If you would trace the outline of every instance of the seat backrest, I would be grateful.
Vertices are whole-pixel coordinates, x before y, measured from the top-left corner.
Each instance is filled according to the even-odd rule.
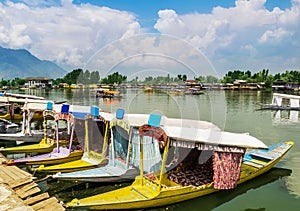
[[[118,110],[117,108],[116,114],[116,118],[119,119],[123,119],[125,111],[124,110],[124,109],[119,108]]]
[[[99,115],[99,108],[95,106],[91,106],[90,113],[92,116],[98,117]]]
[[[156,127],[159,127],[160,125],[161,119],[161,115],[159,114],[150,114],[149,117],[148,121],[148,125]]]
[[[70,105],[68,104],[62,104],[61,111],[61,113],[68,114],[69,113],[69,109]]]

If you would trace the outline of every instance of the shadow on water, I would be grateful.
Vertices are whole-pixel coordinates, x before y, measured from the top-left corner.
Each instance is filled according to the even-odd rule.
[[[230,190],[226,190],[215,193],[205,196],[175,204],[163,207],[156,208],[152,209],[143,209],[146,210],[158,211],[167,210],[180,210],[184,209],[189,210],[199,210],[200,207],[202,211],[203,210],[211,210],[223,204],[232,200],[236,197],[252,189],[256,189],[263,186],[273,182],[283,177],[291,175],[292,170],[288,169],[280,168],[272,168],[271,170],[264,174],[254,179],[240,185],[236,189]],[[130,182],[126,183],[116,183],[112,184],[106,183],[92,183],[69,181],[65,181],[51,180],[51,179],[40,183],[39,185],[43,190],[48,192],[50,196],[54,196],[65,203],[70,201],[75,198],[83,198],[106,192],[117,189],[127,186],[131,184]],[[266,208],[259,208],[257,209],[247,209],[244,211],[262,211]]]
[[[293,170],[281,168],[272,168],[271,170],[260,176],[242,184],[238,185],[238,187],[232,190],[226,190],[215,193],[186,201],[172,205],[164,207],[153,209],[146,209],[149,210],[155,211],[170,210],[200,210],[200,208],[204,211],[208,210],[212,210],[217,207],[232,200],[242,194],[252,189],[256,189],[273,182],[281,178],[286,176],[290,176]],[[262,211],[266,208],[260,208],[258,209],[253,209],[256,210]],[[247,209],[247,211],[254,210],[252,209]]]
[[[55,196],[57,199],[66,203],[66,202],[70,201],[75,198],[83,198],[103,193],[117,189],[127,186],[131,184],[131,182],[119,183],[91,183],[87,182],[71,181],[63,181],[49,178],[48,180],[44,180],[38,183],[38,184],[42,191],[47,192],[48,192],[50,196]]]

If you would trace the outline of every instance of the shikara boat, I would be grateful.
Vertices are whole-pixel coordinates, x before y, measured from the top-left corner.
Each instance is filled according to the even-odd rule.
[[[72,161],[50,166],[41,165],[33,170],[40,172],[70,172],[89,169],[94,168],[101,166],[107,165],[108,161],[107,157],[108,151],[108,145],[107,141],[110,137],[109,122],[112,118],[112,114],[107,113],[103,112],[99,112],[99,108],[95,107],[91,107],[91,115],[86,116],[82,125],[84,131],[80,131],[82,137],[84,135],[83,155],[79,158]]]
[[[137,146],[139,145],[138,131],[138,127],[146,123],[148,119],[148,115],[132,115],[128,114],[124,116],[124,110],[119,108],[116,112],[116,117],[110,121],[111,134],[111,138],[109,158],[108,164],[106,166],[94,168],[89,170],[79,171],[67,173],[58,173],[52,176],[54,178],[64,180],[71,180],[91,182],[119,182],[129,180],[133,180],[139,174],[139,170],[132,165],[133,161],[139,159],[139,157],[133,157],[138,155],[138,153],[134,151],[138,150]]]
[[[27,107],[28,113],[35,112],[35,111],[42,112],[43,112],[44,122],[44,126],[43,137],[40,141],[39,143],[35,144],[16,146],[14,147],[0,148],[0,152],[11,153],[46,153],[50,152],[54,149],[55,145],[55,140],[52,135],[55,135],[48,131],[47,130],[47,121],[50,120],[54,120],[57,111],[53,110],[51,101],[49,102],[45,108],[45,104],[28,104]],[[26,119],[26,115],[24,115],[24,120],[23,118],[24,123],[22,127],[22,134],[25,134],[26,127],[25,125],[29,126],[30,124],[30,119]],[[22,140],[21,137],[20,135],[20,140]]]
[[[203,89],[197,88],[189,88],[189,90],[188,88],[186,92],[185,90],[185,94],[190,95],[200,95],[205,94],[205,91]]]
[[[105,98],[122,98],[122,96],[121,96],[119,91],[114,91],[114,90],[99,88],[101,89],[97,89],[96,92],[96,97]]]
[[[140,150],[140,175],[136,177],[132,185],[112,191],[81,199],[74,199],[65,206],[72,208],[91,209],[141,209],[153,207],[163,206],[202,196],[216,192],[235,188],[240,184],[256,177],[270,170],[293,146],[293,142],[289,142],[281,143],[268,147],[258,139],[247,134],[239,134],[222,131],[214,127],[210,128],[194,128],[177,125],[175,120],[169,126],[167,120],[164,125],[160,125],[160,120],[156,121],[151,121],[147,124],[139,128],[139,133],[141,141]],[[153,156],[153,160],[144,160],[143,155],[149,153],[155,155],[155,151],[157,156]],[[145,169],[149,169],[151,173],[145,173]]]
[[[23,119],[23,115],[22,108],[25,104],[30,103],[39,103],[46,104],[50,101],[38,98],[23,98],[12,96],[7,96],[3,95],[2,97],[0,94],[0,118],[6,119],[9,120],[21,120]],[[32,118],[35,119],[42,118],[42,113],[35,113]]]
[[[37,102],[25,102],[21,109],[22,117],[21,131],[20,131],[13,133],[4,133],[0,134],[0,140],[8,141],[27,142],[35,142],[35,143],[39,142],[44,138],[45,132],[44,130],[46,125],[43,128],[35,129],[32,128],[32,124],[34,119],[36,120],[35,116],[39,116],[39,119],[41,123],[44,119],[44,123],[45,125],[49,119],[49,121],[53,120],[53,115],[50,113],[44,113],[44,111],[47,111],[47,107],[51,105],[52,107],[51,111],[60,112],[61,104],[55,104],[55,106],[53,106],[53,102],[51,101],[46,102],[48,103],[42,102],[43,103]],[[52,131],[48,131],[46,132],[50,132]]]
[[[281,110],[298,110],[299,112],[300,108],[299,102],[300,100],[300,96],[296,95],[285,94],[277,93],[273,93],[272,102],[271,104],[258,103],[259,106],[261,106],[261,109]]]
[[[21,131],[20,125],[17,124],[5,119],[0,118],[0,134],[7,134],[16,133]]]
[[[30,165],[42,165],[40,164],[47,165],[56,164],[70,161],[78,159],[83,155],[83,150],[78,149],[73,147],[73,139],[75,124],[74,116],[73,115],[69,113],[69,105],[67,104],[63,104],[61,108],[61,112],[57,113],[55,111],[49,110],[44,111],[47,113],[53,113],[54,117],[55,117],[56,127],[56,146],[53,150],[52,152],[45,154],[38,155],[30,157],[21,158],[13,160],[10,160],[6,163],[9,165],[19,165],[23,164]],[[59,141],[58,122],[61,120],[65,120],[69,126],[72,130],[71,133],[68,147],[60,145]],[[51,144],[48,146],[51,147]]]
[[[38,144],[22,145],[13,147],[9,147],[3,148],[5,147],[0,148],[0,152],[9,153],[47,153],[52,151],[56,146],[54,142],[55,142],[55,140],[51,138],[43,138]]]
[[[52,151],[56,146],[55,132],[59,135],[58,138],[60,145],[68,145],[69,141],[70,131],[66,131],[69,129],[65,128],[55,127],[60,124],[54,124],[55,128],[48,126],[48,122],[55,122],[55,118],[58,113],[61,112],[62,106],[64,104],[53,104],[53,102],[48,102],[47,104],[41,103],[28,103],[24,106],[23,111],[24,109],[23,117],[22,132],[14,134],[6,134],[1,137],[0,138],[14,140],[12,136],[14,135],[20,137],[15,140],[19,140],[22,142],[31,142],[36,139],[40,140],[38,144],[23,145],[12,147],[4,148],[0,148],[0,152],[11,153],[48,153]],[[43,122],[43,130],[40,130],[39,133],[33,131],[30,126],[31,118],[35,112],[42,112],[44,121]],[[72,112],[75,118],[81,118],[88,113],[81,111],[79,112]],[[67,121],[64,119],[59,119],[58,117],[57,121]],[[31,137],[31,141],[27,140]],[[64,134],[67,133],[67,138]]]
[[[110,124],[112,137],[112,141],[110,145],[109,161],[107,165],[88,170],[65,173],[60,172],[54,175],[53,178],[64,180],[71,180],[91,182],[119,182],[127,180],[133,180],[139,173],[138,169],[139,163],[139,142],[138,127],[139,127],[147,123],[149,115],[143,114],[124,114],[124,109],[118,109],[115,118],[111,120]],[[166,122],[170,125],[178,124],[190,127],[199,126],[203,128],[217,128],[216,126],[208,122],[190,120],[186,121],[178,119],[168,118],[165,117],[163,121]],[[144,154],[143,160],[152,158],[153,154]],[[149,172],[149,168],[144,171]]]
[[[44,100],[44,97],[42,97],[34,95],[21,94],[11,93],[6,92],[4,93],[0,93],[0,97],[13,97],[19,99],[28,99],[32,100],[30,99],[37,100]]]

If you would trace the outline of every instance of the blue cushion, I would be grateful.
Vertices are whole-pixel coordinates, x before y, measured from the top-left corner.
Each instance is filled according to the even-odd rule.
[[[61,113],[69,114],[67,113],[69,113],[69,109],[70,105],[68,104],[62,104]]]
[[[116,114],[116,118],[119,119],[123,119],[125,111],[123,110],[125,109],[117,109]]]
[[[150,114],[148,121],[148,125],[156,127],[159,127],[160,126],[161,116],[160,114]]]
[[[47,110],[52,110],[53,108],[53,103],[51,102],[47,102]]]
[[[98,117],[99,115],[99,108],[95,106],[91,106],[90,114],[93,116]]]
[[[70,112],[75,118],[80,119],[84,119],[86,116],[87,115],[89,114],[85,112]]]

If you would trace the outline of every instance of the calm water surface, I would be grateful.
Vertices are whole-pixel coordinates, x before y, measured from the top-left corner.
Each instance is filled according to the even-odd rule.
[[[157,209],[155,210],[181,210],[185,209],[192,210],[270,210],[300,210],[300,142],[299,138],[300,132],[300,123],[298,111],[291,112],[287,111],[276,112],[268,110],[260,110],[256,103],[259,102],[270,103],[272,99],[272,93],[257,91],[207,91],[206,94],[198,96],[181,96],[169,95],[163,92],[161,93],[145,94],[140,90],[119,90],[123,93],[123,98],[119,100],[105,100],[95,98],[95,92],[88,90],[29,90],[18,93],[35,94],[50,99],[59,101],[64,100],[71,104],[86,105],[95,105],[106,111],[114,112],[118,108],[124,108],[127,113],[160,113],[169,117],[197,119],[211,121],[227,131],[240,133],[246,132],[258,138],[268,145],[284,141],[294,141],[296,146],[277,164],[276,168],[254,180],[243,184],[234,190],[226,191],[221,191],[215,194],[199,198]],[[78,185],[77,189],[67,187],[74,184],[62,182],[55,184],[49,184],[49,193],[52,193],[63,201],[68,201],[75,197],[80,198],[114,189],[129,184],[104,185],[106,184],[92,184],[97,188],[91,188],[86,191],[87,185]]]

